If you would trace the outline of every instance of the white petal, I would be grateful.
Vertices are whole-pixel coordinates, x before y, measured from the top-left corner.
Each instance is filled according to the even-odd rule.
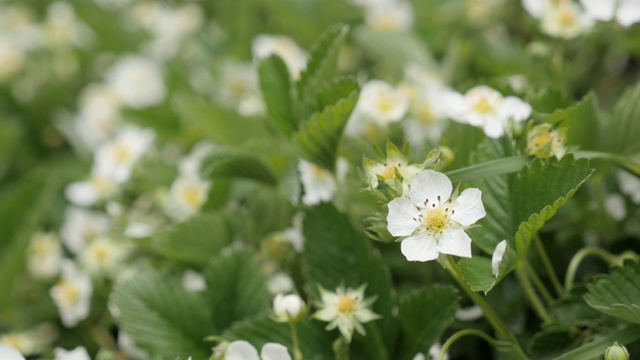
[[[486,214],[482,201],[481,196],[482,195],[480,190],[476,188],[470,188],[463,191],[454,202],[452,208],[453,212],[452,219],[464,226],[469,226],[485,216]]]
[[[471,305],[473,306],[458,309],[455,314],[455,319],[459,321],[465,321],[467,322],[474,321],[480,318],[484,315],[483,311],[480,307],[476,305]]]
[[[507,240],[503,240],[497,244],[493,253],[492,258],[492,274],[497,277],[499,272],[499,268],[503,258],[506,248],[507,244]]]
[[[260,355],[262,360],[290,360],[292,359],[286,347],[280,344],[276,343],[267,343],[262,347]]]
[[[241,340],[230,343],[225,353],[225,360],[260,360],[257,351],[251,344],[246,341]]]
[[[25,358],[26,357],[22,356],[20,352],[16,349],[7,345],[0,345],[0,359],[7,360],[24,360]]]
[[[620,24],[624,26],[629,26],[636,22],[640,21],[640,2],[632,0],[628,0],[626,1],[621,1],[616,14],[617,19]]]
[[[408,198],[400,197],[393,200],[388,204],[389,212],[387,217],[388,229],[393,236],[407,236],[413,233],[420,223],[418,219],[420,215],[420,213]]]
[[[431,170],[425,170],[417,175],[415,179],[411,182],[410,195],[411,200],[417,207],[425,207],[425,201],[428,200],[428,206],[446,202],[449,198],[453,189],[452,184],[448,177],[444,174]]]
[[[80,182],[75,182],[67,186],[65,190],[65,194],[68,200],[73,203],[80,206],[91,206],[96,203],[100,196],[95,187],[88,181],[82,181]]]
[[[500,108],[500,114],[506,118],[510,118],[517,122],[525,121],[531,115],[532,109],[530,105],[524,101],[516,97],[509,96],[504,99]]]
[[[462,229],[445,229],[442,234],[438,244],[438,251],[442,253],[469,258],[471,257],[471,239]]]
[[[608,21],[612,20],[615,12],[615,0],[579,0],[584,9],[586,16],[592,19],[597,20],[604,21]]]
[[[465,123],[467,122],[466,117],[468,110],[468,106],[462,94],[453,91],[449,91],[442,95],[442,102],[443,110],[446,116],[458,122]]]
[[[413,237],[409,237],[402,241],[401,246],[401,251],[409,261],[428,261],[436,259],[439,256],[435,239],[431,236],[424,233]]]
[[[522,0],[522,4],[525,10],[532,16],[538,18],[542,16],[544,12],[544,8],[546,1],[544,0]]]
[[[498,118],[493,118],[485,122],[483,126],[483,130],[486,136],[492,138],[498,138],[504,134],[504,130],[506,125],[506,122]]]

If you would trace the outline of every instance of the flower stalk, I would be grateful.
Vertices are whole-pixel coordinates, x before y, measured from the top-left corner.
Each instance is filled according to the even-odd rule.
[[[603,249],[594,246],[590,246],[581,249],[576,253],[570,262],[566,273],[564,289],[565,292],[569,292],[573,286],[577,270],[582,261],[589,255],[593,255],[598,257],[606,262],[611,266],[615,266],[616,265],[621,266],[625,260],[631,259],[636,260],[638,259],[638,255],[631,251],[627,251],[617,256]]]
[[[498,340],[493,338],[484,332],[479,330],[473,329],[465,329],[457,332],[450,337],[443,345],[438,355],[437,360],[443,360],[448,350],[453,344],[456,341],[464,336],[471,335],[479,337],[483,339],[493,346],[497,348],[501,347],[501,342]]]

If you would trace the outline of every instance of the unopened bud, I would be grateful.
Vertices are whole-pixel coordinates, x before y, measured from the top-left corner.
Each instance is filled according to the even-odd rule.
[[[306,314],[307,310],[305,302],[298,295],[294,294],[287,295],[279,294],[274,298],[273,309],[276,317],[276,321],[281,322],[285,322],[296,323]]]
[[[624,346],[620,345],[616,342],[611,346],[606,349],[605,354],[605,360],[628,360],[629,358],[629,354],[627,350]]]

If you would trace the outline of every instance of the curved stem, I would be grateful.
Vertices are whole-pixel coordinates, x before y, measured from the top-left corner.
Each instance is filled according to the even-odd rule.
[[[547,304],[548,305],[552,305],[554,300],[550,292],[545,286],[529,262],[526,266],[527,273],[536,288]]]
[[[483,339],[495,347],[499,345],[498,341],[487,334],[479,330],[471,329],[466,329],[459,331],[452,335],[443,345],[436,360],[443,360],[445,355],[447,351],[455,341],[464,336],[471,335],[477,336]]]
[[[511,343],[517,354],[519,359],[528,359],[514,335],[508,330],[502,320],[484,298],[470,288],[464,279],[460,269],[450,256],[447,256],[445,262],[445,266],[459,285],[476,305],[478,305],[482,310],[486,319],[488,320],[500,338],[505,340]]]
[[[533,307],[536,312],[545,323],[549,323],[551,319],[545,308],[538,297],[527,275],[525,270],[524,265],[519,265],[516,271],[517,276],[527,296]]]
[[[534,241],[539,255],[541,260],[552,283],[558,295],[562,294],[563,290],[562,286],[550,260],[537,231],[534,235]]]
[[[618,256],[616,256],[605,250],[594,246],[590,246],[581,249],[576,253],[570,262],[567,271],[565,279],[565,284],[564,288],[567,293],[573,285],[576,273],[579,266],[583,259],[590,255],[596,256],[607,262],[610,266],[623,264],[626,259],[637,259],[638,255],[631,251],[625,252]]]

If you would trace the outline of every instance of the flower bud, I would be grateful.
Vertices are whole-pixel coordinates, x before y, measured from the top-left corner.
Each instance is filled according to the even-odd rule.
[[[305,315],[307,310],[305,302],[296,294],[287,295],[279,294],[274,298],[273,309],[276,317],[276,321],[281,322],[286,322],[295,323],[301,319]]]
[[[614,342],[614,344],[606,349],[605,354],[605,360],[628,360],[629,358],[629,354],[627,350],[624,346],[620,345],[616,342]]]

